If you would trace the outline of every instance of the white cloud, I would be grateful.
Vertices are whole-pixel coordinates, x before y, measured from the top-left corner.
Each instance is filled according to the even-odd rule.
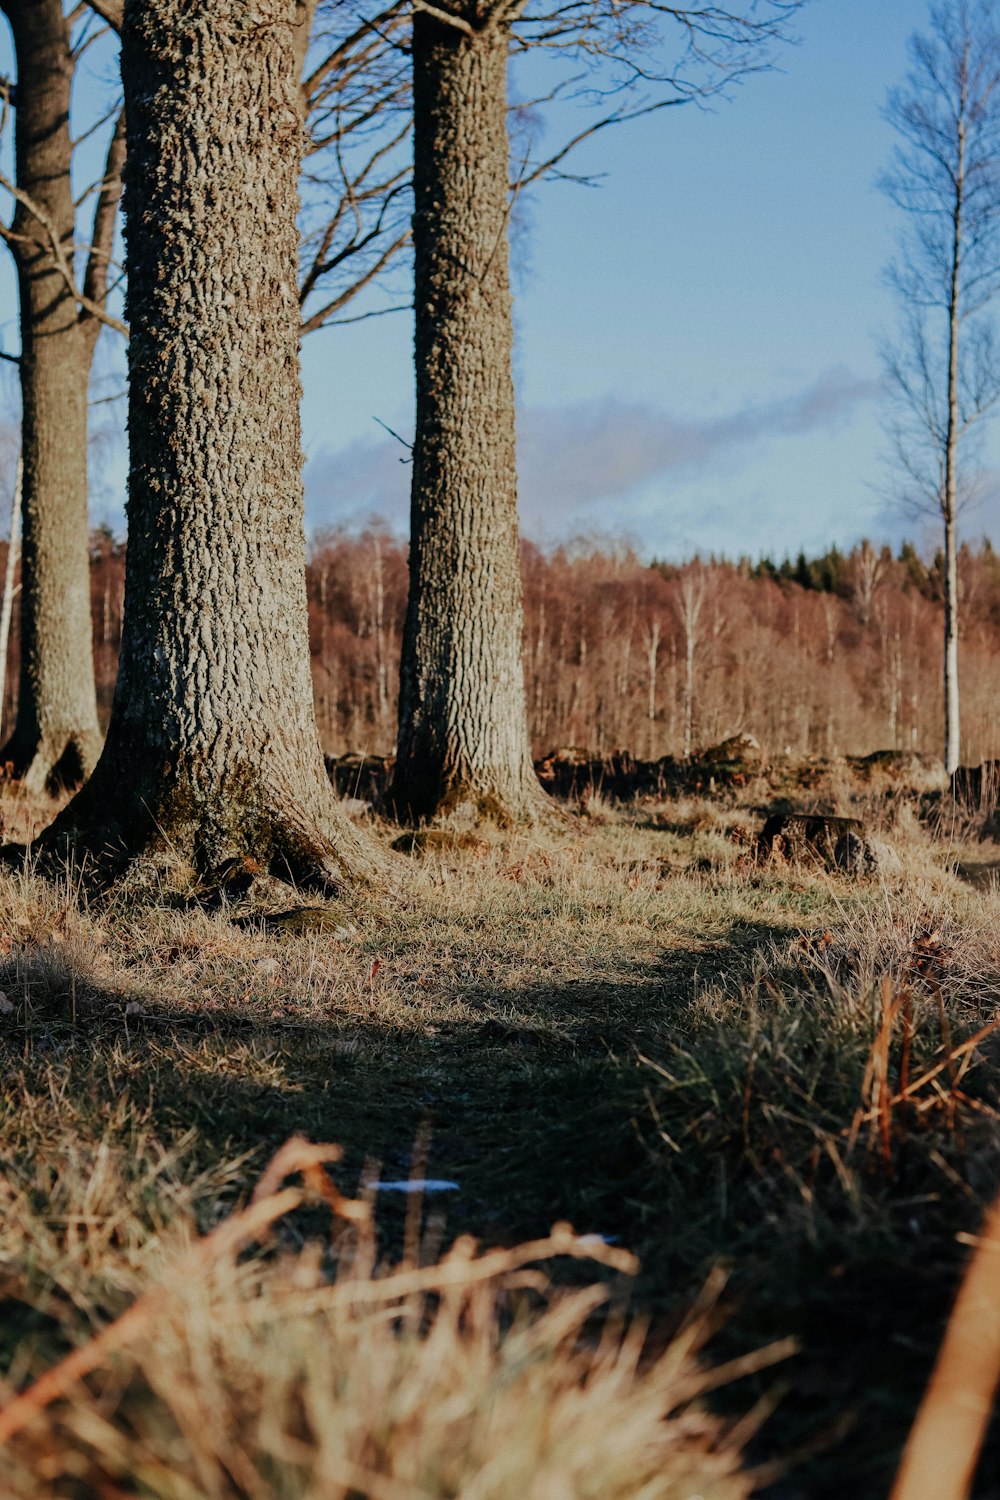
[[[751,451],[779,439],[832,430],[849,420],[878,393],[877,382],[858,378],[844,367],[834,367],[791,396],[745,406],[732,413],[702,419],[673,416],[647,404],[611,400],[527,409],[520,418],[518,431],[521,514],[525,533],[551,542],[585,529],[608,529],[609,515],[617,531],[645,531],[652,503],[647,491],[652,484],[707,479],[741,463]],[[410,470],[404,446],[389,436],[355,443],[340,451],[322,448],[306,467],[307,505],[311,527],[359,522],[377,513],[400,531],[407,525]],[[733,520],[733,507],[720,500],[707,507],[702,499],[675,502],[671,497],[671,533],[679,538],[690,532],[705,547],[706,526],[717,531],[717,546],[724,551]]]

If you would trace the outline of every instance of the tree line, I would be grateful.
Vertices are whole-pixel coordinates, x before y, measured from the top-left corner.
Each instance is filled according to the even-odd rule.
[[[551,551],[522,541],[527,709],[532,756],[536,760],[557,749],[578,748],[598,757],[624,748],[639,758],[679,757],[745,730],[757,735],[771,754],[835,756],[895,747],[938,756],[943,704],[939,656],[944,584],[941,556],[926,564],[910,543],[893,552],[867,544],[796,559],[697,559],[684,565],[642,562],[630,549],[581,542]],[[387,755],[394,751],[400,658],[407,597],[407,544],[376,522],[358,532],[328,532],[313,539],[306,568],[313,691],[324,754]],[[1000,558],[987,543],[958,549],[966,744],[971,761],[990,757],[996,748],[1000,665]],[[92,626],[99,721],[106,726],[112,703],[121,633],[126,548],[106,529],[92,534],[90,556]],[[8,677],[4,724],[16,713],[17,670]],[[19,650],[16,627],[11,642],[13,667]]]

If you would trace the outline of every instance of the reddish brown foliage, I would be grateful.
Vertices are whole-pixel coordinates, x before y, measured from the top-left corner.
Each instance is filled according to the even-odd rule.
[[[528,700],[536,756],[572,744],[602,755],[624,746],[643,758],[682,753],[689,710],[693,749],[744,729],[757,735],[769,753],[864,753],[890,745],[938,753],[941,736],[941,611],[934,570],[861,547],[840,560],[828,587],[805,587],[792,577],[776,577],[746,564],[694,561],[681,568],[645,565],[626,549],[576,545],[545,553],[528,542],[523,546]],[[321,735],[328,754],[356,750],[379,755],[393,749],[400,641],[406,600],[406,544],[375,524],[361,534],[327,533],[314,539],[307,574],[314,683]],[[1000,752],[1000,560],[987,548],[961,557],[963,762],[975,763]],[[92,538],[92,600],[99,703],[105,722],[113,693],[124,585],[124,547],[105,531]],[[3,716],[9,725],[16,690],[17,620]]]

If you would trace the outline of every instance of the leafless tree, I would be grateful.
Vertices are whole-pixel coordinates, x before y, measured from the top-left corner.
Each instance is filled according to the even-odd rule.
[[[904,83],[890,95],[886,116],[899,136],[893,163],[883,182],[884,192],[906,216],[898,260],[889,272],[902,308],[902,332],[885,350],[886,367],[895,401],[889,428],[895,462],[908,497],[938,513],[944,532],[944,749],[946,768],[953,772],[960,760],[958,543],[957,525],[960,502],[971,483],[975,449],[969,440],[1000,399],[1000,352],[988,308],[1000,287],[1000,12],[993,0],[944,0],[932,7],[928,30],[911,38],[911,69]]]
[[[107,112],[72,137],[69,98],[81,59],[107,30],[86,3],[64,8],[63,0],[1,0],[13,41],[17,75],[1,87],[3,113],[14,117],[15,167],[12,179],[0,173],[0,182],[14,208],[0,231],[16,263],[20,303],[21,352],[18,357],[22,399],[23,505],[23,586],[20,598],[21,660],[16,724],[0,755],[31,790],[39,790],[54,781],[77,782],[91,770],[100,749],[90,631],[87,538],[88,392],[96,342],[103,325],[123,326],[108,304],[117,273],[112,254],[125,139],[119,101],[112,97]],[[83,195],[75,195],[72,180],[75,152],[81,140],[103,131],[107,141],[101,178]]]
[[[249,856],[277,874],[332,883],[377,877],[385,864],[369,834],[354,828],[334,799],[321,755],[310,676],[305,575],[298,362],[300,317],[295,285],[298,246],[297,185],[302,135],[295,53],[296,0],[256,0],[251,14],[243,0],[124,0],[122,40],[128,147],[126,230],[129,317],[130,532],[120,664],[107,738],[94,774],[44,836],[47,847],[75,846],[101,860],[162,852],[205,874]]]
[[[695,719],[696,687],[696,663],[702,636],[702,616],[706,600],[706,571],[698,560],[683,569],[676,580],[672,592],[672,602],[682,633],[684,658],[683,701],[683,754],[687,757],[692,754]]]
[[[0,80],[0,111],[15,122],[15,175],[0,178],[14,208],[10,222],[0,229],[17,263],[21,302],[21,355],[4,355],[19,363],[22,388],[24,462],[23,585],[20,604],[20,669],[16,723],[0,754],[29,788],[76,782],[89,774],[101,749],[87,618],[87,400],[98,333],[104,324],[127,336],[126,322],[108,303],[122,272],[112,256],[125,140],[119,100],[111,89],[105,114],[80,125],[71,97],[82,59],[109,48],[104,38],[122,27],[122,0],[74,4],[59,0],[2,0],[15,48],[16,76]],[[406,152],[408,78],[396,52],[379,29],[345,25],[345,0],[296,0],[294,33],[301,106],[308,124],[302,226],[307,260],[300,287],[305,332],[336,321],[353,297],[375,281],[409,240],[405,203],[409,174]],[[101,179],[74,201],[72,182],[78,145],[92,153],[94,136],[103,132],[108,143]]]
[[[392,799],[400,815],[427,819],[456,806],[503,821],[532,821],[543,807],[530,759],[522,655],[523,617],[519,566],[508,236],[512,192],[546,176],[565,174],[568,154],[587,135],[643,113],[718,92],[747,72],[765,65],[797,0],[673,6],[650,0],[414,0],[408,39],[413,65],[416,414],[411,511],[410,594],[401,670],[399,740]],[[526,139],[513,162],[508,131],[507,78],[511,56],[543,47],[567,63],[565,75],[534,107],[569,96],[593,109],[572,137],[547,154]]]
[[[852,594],[860,622],[866,626],[870,623],[875,595],[885,573],[887,558],[872,546],[866,537],[853,557],[848,570]]]

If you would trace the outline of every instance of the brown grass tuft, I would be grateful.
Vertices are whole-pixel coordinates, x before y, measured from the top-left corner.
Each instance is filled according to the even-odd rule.
[[[323,1170],[341,1151],[296,1140],[279,1150],[246,1206],[168,1257],[160,1273],[120,1315],[39,1375],[0,1409],[0,1473],[11,1500],[47,1494],[141,1495],[150,1500],[290,1496],[328,1500],[441,1500],[458,1495],[494,1500],[637,1500],[684,1500],[697,1492],[708,1500],[742,1500],[753,1486],[740,1467],[741,1448],[754,1423],[728,1426],[705,1411],[698,1398],[721,1377],[696,1362],[711,1310],[705,1304],[660,1355],[644,1361],[644,1329],[615,1316],[594,1320],[610,1294],[606,1284],[554,1291],[548,1266],[569,1256],[630,1275],[634,1258],[559,1224],[541,1241],[481,1253],[467,1236],[440,1258],[379,1267],[367,1201],[344,1198]],[[330,1214],[336,1252],[332,1260],[315,1239],[291,1254],[242,1256],[309,1199],[323,1203]],[[781,1345],[742,1362],[725,1376],[758,1370],[789,1352]]]

